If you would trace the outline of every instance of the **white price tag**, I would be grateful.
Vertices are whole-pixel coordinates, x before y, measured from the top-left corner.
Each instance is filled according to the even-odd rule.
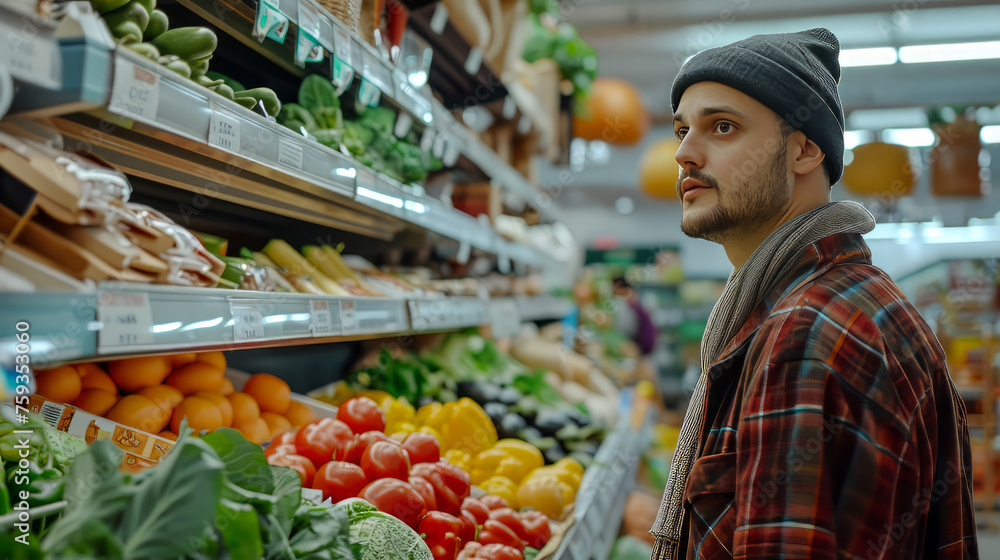
[[[427,324],[422,312],[422,306],[420,301],[411,300],[407,302],[410,318],[411,329],[423,329],[427,327]]]
[[[158,107],[160,75],[140,67],[128,60],[123,56],[116,56],[115,69],[110,101],[109,110],[123,116],[152,121],[156,119]]]
[[[42,78],[48,81],[52,76],[52,65],[58,54],[53,52],[51,48],[47,48],[48,43],[56,44],[54,40],[44,38],[35,34],[36,30],[25,17],[23,32],[5,29],[8,33],[4,40],[0,40],[0,65],[5,65],[14,76],[29,78]],[[29,25],[33,33],[27,34]]]
[[[227,114],[220,109],[220,107],[213,102],[208,139],[209,144],[234,152],[238,152],[241,144],[241,121],[235,117]]]
[[[301,170],[303,158],[303,148],[300,143],[284,138],[279,138],[278,153],[278,163],[285,166]]]
[[[98,297],[97,319],[103,324],[98,334],[98,353],[110,353],[110,351],[134,346],[154,344],[152,311],[147,293],[123,293],[101,292]]]
[[[340,309],[341,329],[344,335],[355,333],[357,327],[355,313],[355,301],[340,300]]]
[[[314,337],[330,336],[334,336],[333,323],[329,307],[329,302],[324,300],[310,300],[311,307],[310,314],[310,327]]]
[[[334,44],[334,52],[335,56],[349,66],[353,66],[352,59],[351,39],[348,32],[335,25],[333,28]]]
[[[234,326],[234,341],[239,342],[253,341],[263,338],[263,317],[261,309],[258,305],[233,301],[231,304],[231,311],[233,316]]]
[[[516,335],[520,329],[520,318],[516,304],[513,299],[503,298],[490,301],[490,321],[494,336],[500,338],[512,336]]]

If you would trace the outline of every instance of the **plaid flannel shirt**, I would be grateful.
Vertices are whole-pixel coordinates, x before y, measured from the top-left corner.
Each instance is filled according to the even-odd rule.
[[[795,267],[757,308],[709,371],[704,429],[699,456],[692,469],[685,491],[687,558],[957,559],[978,557],[971,483],[971,458],[965,408],[950,379],[941,346],[931,330],[884,272],[871,265],[869,250],[859,234],[839,234],[822,239],[805,250]]]

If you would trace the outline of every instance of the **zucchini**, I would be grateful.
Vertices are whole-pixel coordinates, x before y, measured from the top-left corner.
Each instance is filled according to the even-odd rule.
[[[235,93],[236,97],[250,97],[260,101],[264,109],[269,116],[276,116],[280,110],[281,104],[275,92],[268,88],[255,88],[250,90],[236,91]]]
[[[166,30],[152,41],[163,54],[176,55],[187,61],[192,61],[204,58],[212,54],[217,47],[218,43],[217,35],[209,29],[202,27],[184,27]]]
[[[104,14],[117,9],[127,4],[130,0],[90,0],[92,7],[100,14]]]
[[[190,65],[192,73],[192,77],[196,78],[200,77],[204,77],[208,69],[211,56],[205,58],[190,62]]]
[[[193,76],[194,81],[200,85],[209,89],[213,89],[220,85],[224,85],[223,80],[212,80],[206,76],[202,75],[200,76]]]
[[[233,101],[248,109],[253,109],[257,102],[256,98],[248,97],[234,96]]]
[[[242,84],[235,80],[229,77],[214,71],[209,71],[205,75],[214,80],[218,80],[220,79],[235,92],[236,91],[242,91],[246,89]]]
[[[167,15],[163,12],[159,10],[152,10],[149,15],[149,21],[143,33],[143,41],[151,41],[169,29],[169,20]]]
[[[146,9],[147,13],[150,13],[156,8],[157,0],[136,0]]]
[[[131,45],[141,42],[142,36],[142,31],[138,25],[132,21],[127,20],[114,27],[110,28],[112,34],[122,45]]]
[[[187,78],[191,78],[191,67],[183,59],[176,55],[164,55],[157,59],[157,62],[163,66]]]
[[[142,33],[146,28],[149,22],[150,15],[138,0],[131,0],[129,3],[117,9],[107,13],[102,16],[106,23],[113,33],[116,28],[127,22],[133,22],[140,30],[138,37],[141,41]]]
[[[231,101],[233,101],[235,96],[234,95],[233,89],[226,84],[224,83],[209,88],[209,89]]]
[[[156,47],[150,43],[145,42],[129,45],[127,47],[139,54],[155,61],[158,60],[161,55]]]

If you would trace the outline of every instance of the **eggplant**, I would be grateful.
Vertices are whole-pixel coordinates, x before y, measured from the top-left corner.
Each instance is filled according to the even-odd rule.
[[[482,381],[461,381],[456,384],[456,392],[459,397],[467,397],[481,405],[491,402],[498,401],[501,390],[499,386],[493,383]]]
[[[508,406],[512,406],[517,404],[522,400],[523,396],[520,391],[513,387],[509,386],[502,388],[498,396],[497,400]]]
[[[521,439],[530,443],[534,441],[540,440],[544,437],[539,430],[533,426],[529,425],[520,431],[517,437]]]
[[[565,412],[553,409],[541,409],[534,420],[533,425],[540,431],[543,436],[554,436],[561,429],[571,424],[572,420]]]
[[[502,438],[518,438],[521,431],[527,427],[527,423],[523,417],[514,413],[507,413],[501,420],[497,427],[498,435]]]
[[[565,409],[565,414],[572,422],[581,427],[591,424],[591,419],[587,414],[577,408],[574,407]]]
[[[504,416],[508,415],[508,407],[502,403],[498,402],[488,402],[483,405],[483,409],[493,422],[495,426],[499,427]]]

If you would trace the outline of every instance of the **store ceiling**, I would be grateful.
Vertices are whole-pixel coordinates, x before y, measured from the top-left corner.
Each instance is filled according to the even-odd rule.
[[[669,113],[669,86],[685,58],[701,50],[735,41],[754,34],[797,31],[817,27],[827,27],[839,37],[843,48],[855,48],[996,40],[1000,39],[1000,7],[995,2],[924,0],[823,0],[806,2],[785,0],[705,0],[676,2],[631,0],[567,0],[562,11],[600,55],[600,75],[628,80],[641,90],[654,113]],[[1000,60],[845,68],[841,83],[841,93],[846,109],[938,105],[957,103],[996,104],[1000,99]]]

